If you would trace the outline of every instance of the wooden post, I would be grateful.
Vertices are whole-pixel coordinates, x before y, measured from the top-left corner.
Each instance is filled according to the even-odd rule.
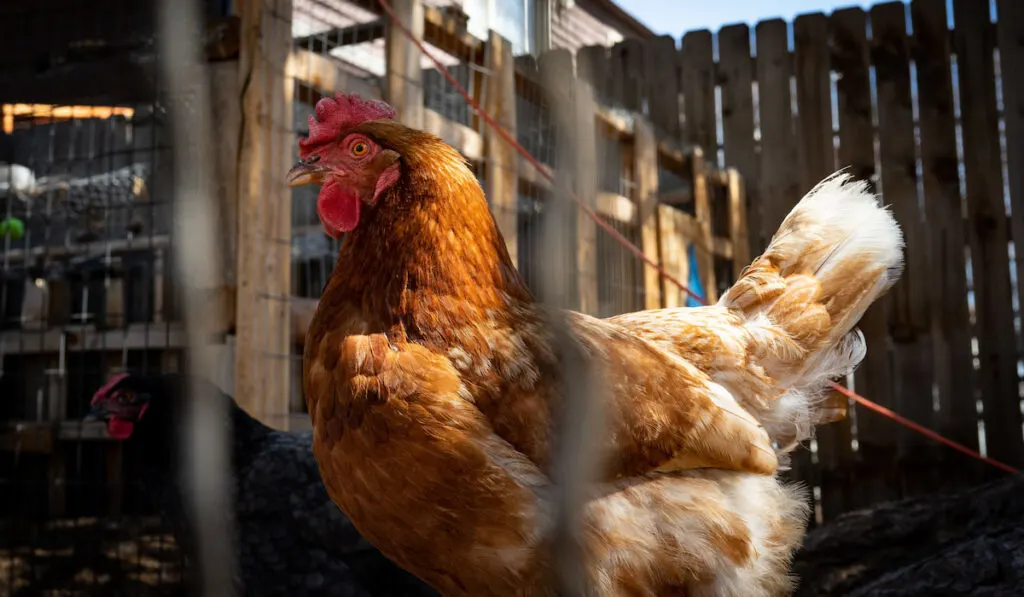
[[[517,263],[518,235],[517,223],[518,211],[518,156],[512,146],[494,131],[489,131],[485,136],[486,176],[486,194],[497,225],[504,238],[513,263]],[[491,30],[486,50],[486,67],[491,73],[487,79],[486,108],[514,138],[517,130],[515,85],[515,71],[511,44],[497,33]]]
[[[241,6],[242,26],[240,73],[243,82],[241,140],[239,151],[237,285],[236,312],[238,321],[246,323],[237,327],[235,359],[235,394],[240,406],[265,423],[282,426],[287,418],[290,342],[289,299],[291,282],[291,191],[284,178],[294,158],[292,99],[294,82],[285,76],[287,59],[291,50],[291,0],[248,0]]]
[[[711,221],[710,192],[707,167],[702,147],[695,146],[690,157],[692,185],[694,197],[695,216],[699,227],[699,238],[693,239],[697,246],[697,262],[700,269],[699,273],[704,286],[704,299],[709,304],[714,304],[718,299],[714,264],[713,243]]]
[[[386,60],[385,98],[397,111],[399,120],[410,127],[419,129],[423,128],[423,113],[424,109],[423,78],[421,63],[422,54],[417,46],[406,36],[405,32],[389,21],[385,38]],[[410,30],[416,39],[422,40],[424,31],[424,13],[422,0],[392,0],[391,5],[401,23]]]
[[[736,168],[728,168],[726,172],[728,201],[729,209],[730,237],[732,248],[733,271],[734,277],[738,277],[739,273],[751,263],[747,216],[749,204],[745,191],[746,187],[744,179]]]
[[[683,222],[686,215],[678,209],[667,205],[658,205],[659,214],[658,219],[659,226],[660,246],[662,258],[662,267],[677,279],[685,283],[688,278],[689,270],[689,263],[687,257],[687,239],[685,235]],[[664,291],[664,308],[682,307],[686,305],[687,295],[673,284],[665,284]]]
[[[634,121],[634,149],[633,153],[635,182],[635,199],[638,209],[638,223],[640,227],[642,248],[646,257],[660,264],[658,213],[659,196],[658,191],[658,165],[657,142],[653,129],[645,120],[638,118]],[[663,282],[658,272],[645,264],[640,264],[644,273],[645,309],[658,309],[664,305],[662,287]]]
[[[220,224],[219,245],[222,257],[220,267],[222,278],[221,286],[213,291],[214,307],[217,311],[214,329],[226,331],[235,329],[236,290],[235,292],[238,244],[239,175],[238,171],[239,139],[242,115],[240,99],[239,61],[225,61],[208,64],[211,117],[211,124],[214,130],[212,138],[218,143],[212,157],[216,162],[216,175],[212,176],[218,204]]]

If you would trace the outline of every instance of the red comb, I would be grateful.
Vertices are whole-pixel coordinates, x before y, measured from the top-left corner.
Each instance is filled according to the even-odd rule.
[[[315,107],[315,116],[309,116],[309,136],[299,141],[300,150],[336,139],[342,130],[373,120],[393,119],[397,113],[388,103],[378,100],[364,99],[357,94],[348,94],[338,91],[333,98],[325,97],[319,100]]]
[[[124,379],[128,377],[128,374],[124,373],[120,373],[113,376],[106,384],[96,391],[89,405],[94,405],[99,400],[116,385]]]

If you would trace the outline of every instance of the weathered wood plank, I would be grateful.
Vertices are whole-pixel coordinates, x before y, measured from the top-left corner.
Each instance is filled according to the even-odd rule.
[[[702,148],[706,158],[713,164],[717,163],[718,142],[715,103],[715,86],[712,37],[710,30],[691,31],[682,38],[681,74],[681,85],[684,96],[684,139]]]
[[[424,102],[421,60],[422,54],[416,44],[410,43],[403,31],[389,22],[385,37],[386,69],[384,89],[386,100],[397,110],[399,121],[413,128],[422,128]],[[422,0],[393,0],[391,5],[398,19],[402,23],[419,39],[423,39],[424,31],[424,11]]]
[[[1020,75],[1024,70],[1024,2],[1009,0],[997,0],[998,17],[997,28],[1003,100],[1003,110],[1006,126],[1006,156],[1008,167],[1008,184],[1010,195],[1012,237],[1015,241],[1017,288],[1019,300],[1024,301],[1024,166],[1024,111],[1024,83]],[[1019,339],[1019,350],[1024,354],[1024,333]]]
[[[239,196],[238,191],[239,175],[238,171],[239,139],[242,118],[240,96],[239,61],[225,61],[209,65],[211,124],[214,129],[213,138],[217,140],[214,154],[217,176],[213,176],[217,202],[221,233],[217,239],[221,253],[219,268],[223,278],[220,289],[215,289],[214,314],[208,316],[216,332],[233,330],[235,326],[236,298],[235,294],[238,245],[238,218]],[[154,288],[156,301],[162,302],[161,291]]]
[[[505,239],[513,263],[517,262],[518,168],[519,159],[511,145],[495,133],[485,134],[486,174],[486,195],[496,222]],[[514,69],[511,43],[491,30],[486,50],[486,66],[492,74],[487,78],[486,109],[515,139],[517,131]]]
[[[968,215],[969,220],[968,235],[972,253],[973,286],[984,418],[988,455],[1012,466],[1024,466],[1016,361],[1016,340],[1013,325],[1012,293],[1009,276],[1008,226],[1005,214],[993,56],[995,40],[988,26],[988,10],[978,10],[977,3],[969,0],[954,0],[954,16],[956,24],[954,39],[959,75]]]
[[[787,23],[779,19],[760,22],[756,28],[757,55],[756,62],[761,133],[760,172],[758,184],[761,210],[759,221],[759,245],[766,246],[785,216],[801,197],[796,169],[797,155],[792,110],[790,84],[792,70],[787,38]]]
[[[666,135],[672,138],[678,138],[680,134],[679,73],[679,54],[674,38],[667,36],[660,36],[644,42],[643,53],[646,70],[646,94],[649,115],[655,131],[660,135]]]
[[[751,59],[750,30],[746,25],[725,26],[718,34],[719,60],[719,72],[722,101],[723,138],[725,165],[734,167],[743,179],[746,196],[746,227],[750,233],[749,238],[744,240],[750,250],[759,253],[766,247],[761,246],[758,233],[760,210],[758,187],[753,182],[757,180],[759,172],[754,133],[753,90],[753,63]],[[749,252],[737,253],[734,275],[748,264],[740,256]],[[737,239],[733,237],[734,249],[738,250]]]
[[[711,203],[709,183],[707,179],[709,165],[716,165],[718,147],[713,53],[711,32],[706,30],[688,32],[682,39],[681,84],[684,97],[684,138],[695,145],[691,167],[691,176],[694,195],[695,215],[702,228],[701,238],[696,240],[704,247],[711,247]],[[698,250],[698,264],[701,278],[705,285],[705,298],[710,302],[717,300],[713,254],[706,250]]]
[[[654,131],[649,123],[642,119],[637,119],[634,123],[634,152],[635,200],[638,207],[638,223],[641,233],[641,247],[646,257],[660,265],[661,261],[658,234],[658,198],[657,144]],[[645,309],[657,309],[663,306],[662,280],[658,271],[640,262],[643,273],[645,304]]]
[[[605,103],[609,101],[611,90],[611,80],[612,76],[607,47],[603,46],[590,46],[579,49],[577,53],[577,77],[591,84],[594,91],[595,99],[599,102]]]
[[[727,173],[727,185],[726,185],[730,227],[730,244],[728,257],[733,263],[732,273],[734,278],[751,262],[751,256],[749,246],[748,220],[749,202],[745,191],[746,187],[744,179],[736,168],[728,168]]]
[[[885,201],[892,205],[906,242],[905,266],[901,279],[885,299],[890,302],[889,325],[893,339],[893,370],[896,381],[895,396],[896,410],[913,421],[933,428],[931,340],[931,308],[928,288],[932,281],[929,240],[918,201],[914,117],[911,97],[910,58],[907,42],[907,6],[899,1],[873,6],[870,13],[873,33],[872,60],[875,66],[878,108],[879,146],[881,169],[881,184]],[[902,427],[898,432],[898,450],[904,495],[918,495],[929,489],[930,466],[935,451],[933,441]]]
[[[759,227],[759,244],[767,245],[785,216],[800,198],[799,173],[794,166],[798,161],[792,111],[790,84],[792,72],[792,62],[788,47],[787,23],[779,18],[759,23],[756,28],[757,56],[756,60],[761,128],[761,149],[759,192],[761,209]],[[790,478],[813,481],[810,477],[811,459],[809,449],[799,449],[792,453]]]
[[[807,192],[823,178],[835,171],[831,109],[831,93],[827,19],[823,13],[799,15],[794,22],[794,70],[799,118],[797,129],[801,169],[801,192]]]
[[[248,82],[242,97],[242,131],[237,170],[239,176],[236,314],[238,320],[256,324],[236,326],[235,387],[240,406],[265,423],[280,426],[282,416],[287,412],[290,344],[290,311],[287,300],[291,286],[291,190],[284,178],[294,158],[292,95],[295,81],[286,77],[286,64],[291,51],[291,0],[251,0],[242,5],[243,33],[239,75]]]
[[[677,279],[683,281],[687,280],[689,275],[689,265],[687,257],[687,239],[686,230],[688,214],[680,210],[667,205],[659,205],[659,222],[661,251],[663,258],[663,268]],[[665,283],[665,307],[669,308],[686,306],[687,295],[675,285]]]
[[[714,263],[714,254],[711,249],[713,242],[711,215],[710,185],[708,167],[703,150],[699,147],[694,147],[691,156],[691,179],[694,196],[695,219],[699,226],[699,236],[693,240],[697,245],[697,260],[700,278],[704,286],[704,299],[709,304],[713,304],[718,300],[718,296]]]
[[[974,449],[978,447],[977,413],[975,403],[976,374],[973,365],[970,316],[968,310],[964,226],[956,144],[956,128],[951,71],[950,44],[945,0],[915,0],[911,5],[913,23],[918,91],[922,177],[927,226],[931,237],[930,250],[935,263],[930,280],[932,311],[934,377],[938,393],[939,409],[935,417],[936,429],[946,437]],[[975,460],[951,450],[944,450],[937,455],[942,460],[947,487],[973,485],[980,468]]]
[[[838,163],[858,178],[875,182],[874,133],[869,68],[869,53],[866,30],[866,13],[858,7],[834,12],[829,19],[833,49],[832,63],[839,76],[837,87],[839,130]],[[850,470],[842,459],[844,453],[838,453],[840,469],[826,466],[824,473],[828,483],[846,482],[847,494],[846,507],[853,508],[898,497],[895,443],[896,428],[892,422],[860,407],[847,410],[856,418],[859,453],[856,470]],[[854,389],[880,403],[892,407],[892,379],[888,341],[888,301],[882,300],[869,307],[859,325],[867,344],[867,356],[854,375]],[[845,428],[839,427],[837,433],[848,433]]]
[[[348,93],[357,93],[366,98],[380,99],[383,95],[380,87],[364,78],[355,76],[341,67],[341,62],[328,55],[322,55],[300,48],[295,48],[290,54],[287,66],[288,75],[311,86],[325,94],[332,94],[337,91],[344,91]],[[222,95],[215,85],[211,85],[212,92],[217,95]]]
[[[794,22],[794,68],[798,114],[797,129],[800,164],[801,193],[805,193],[835,170],[831,105],[830,62],[827,18],[821,13],[799,15]],[[847,430],[850,420],[845,419],[822,427],[817,430],[818,468],[836,472],[852,451]],[[840,481],[821,479],[819,470],[810,477],[820,484],[821,498],[820,506],[822,519],[829,519],[846,509],[844,484]],[[808,472],[815,469],[808,466]]]
[[[622,71],[613,78],[616,82],[615,93],[616,106],[641,113],[645,97],[646,85],[645,78],[644,45],[639,39],[629,38],[612,46],[611,52],[613,67]]]

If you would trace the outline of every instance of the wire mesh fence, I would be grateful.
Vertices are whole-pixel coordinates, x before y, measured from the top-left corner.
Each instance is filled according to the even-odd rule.
[[[182,15],[118,2],[85,12],[55,0],[54,6],[0,8],[0,37],[29,58],[4,55],[0,67],[15,83],[0,83],[3,118],[0,182],[3,285],[0,289],[0,526],[0,586],[14,596],[45,592],[181,594],[198,560],[228,561],[245,549],[229,538],[257,525],[223,483],[239,471],[234,437],[200,410],[216,399],[189,400],[193,421],[169,449],[190,464],[219,466],[185,483],[185,519],[153,497],[150,456],[112,438],[103,423],[85,420],[94,394],[113,374],[188,371],[213,381],[250,415],[274,429],[304,431],[310,420],[302,377],[305,334],[345,239],[324,234],[315,187],[290,188],[286,178],[317,102],[339,91],[390,101],[403,123],[432,132],[462,153],[483,189],[509,254],[532,293],[547,303],[603,317],[658,307],[695,306],[698,302],[645,266],[634,249],[711,302],[725,291],[749,259],[749,249],[762,247],[797,184],[772,170],[756,180],[719,166],[733,162],[752,175],[754,159],[787,168],[764,150],[778,126],[765,120],[774,108],[793,118],[788,86],[772,86],[766,60],[779,40],[773,24],[764,28],[763,85],[752,79],[749,49],[724,30],[716,58],[710,33],[688,35],[680,51],[672,40],[626,41],[615,46],[526,54],[530,44],[469,20],[460,1],[393,2],[403,28],[395,27],[372,1],[274,0],[203,4],[204,26],[182,26]],[[159,41],[174,26],[183,45],[204,55],[169,57]],[[820,461],[816,453],[804,473],[819,501],[841,502],[810,469]],[[211,541],[191,539],[203,525],[221,530],[222,551],[210,555]],[[744,185],[754,185],[761,198],[748,231]],[[490,114],[535,162],[502,137],[472,103]],[[217,212],[195,225],[191,206],[198,203]],[[868,91],[830,80],[840,97]],[[598,215],[595,222],[571,205],[570,194]],[[228,565],[219,586],[209,594],[227,590],[235,570]],[[850,123],[827,134],[849,144]],[[242,531],[229,531],[232,512],[241,518]],[[319,484],[315,498],[336,511]],[[580,498],[568,492],[558,503],[571,506]],[[751,122],[738,126],[736,114],[749,112]],[[857,111],[840,104],[836,119]],[[501,18],[528,19],[516,9]],[[442,64],[443,72],[408,36]],[[209,93],[208,109],[195,96]],[[583,366],[569,378],[586,379]]]

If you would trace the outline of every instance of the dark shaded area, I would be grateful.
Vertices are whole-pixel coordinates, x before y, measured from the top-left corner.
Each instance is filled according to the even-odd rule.
[[[801,578],[796,597],[828,596],[865,597],[929,597],[943,595],[979,597],[1024,596],[1024,475],[1018,475],[965,491],[880,504],[874,507],[847,513],[809,533],[794,565],[794,572]]]
[[[83,518],[56,520],[39,526],[7,522],[0,527],[0,594],[16,597],[46,594],[116,594],[172,597],[185,594],[180,582],[181,568],[180,552],[173,538],[158,518]]]
[[[303,595],[358,596],[437,596],[433,590],[391,562],[364,539],[328,496],[312,452],[312,432],[294,433],[272,430],[247,414],[230,397],[211,387],[209,391],[227,403],[230,427],[224,431],[231,437],[231,458],[239,581],[243,588],[239,593],[251,596],[276,595],[295,597]],[[147,493],[171,523],[187,557],[195,552],[192,527],[180,488],[182,442],[180,405],[185,402],[185,378],[179,375],[133,376],[117,386],[150,397],[148,409],[124,444],[125,452],[138,456],[147,466],[141,473]],[[190,577],[192,570],[189,566],[184,572]]]

